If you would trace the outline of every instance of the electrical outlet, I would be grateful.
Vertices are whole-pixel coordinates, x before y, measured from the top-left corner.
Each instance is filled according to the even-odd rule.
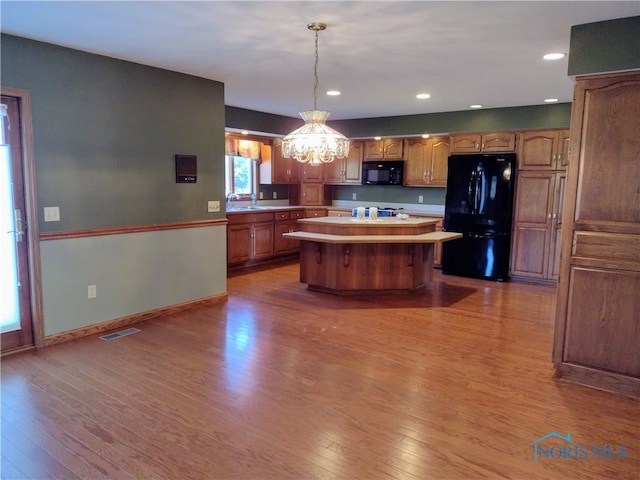
[[[97,297],[97,292],[96,285],[88,285],[88,297],[89,299],[93,299]]]
[[[220,210],[220,202],[218,201],[208,201],[207,207],[209,213],[215,212],[219,212]]]
[[[57,207],[44,207],[44,221],[47,222],[60,221],[60,212],[59,207],[55,206]]]
[[[277,192],[274,191],[272,194],[272,198],[275,199],[277,199]]]
[[[423,203],[423,195],[419,195],[418,200],[419,203]]]
[[[261,201],[264,197],[264,192],[260,191],[259,194],[259,198]]]
[[[357,200],[357,193],[352,193],[352,200]]]

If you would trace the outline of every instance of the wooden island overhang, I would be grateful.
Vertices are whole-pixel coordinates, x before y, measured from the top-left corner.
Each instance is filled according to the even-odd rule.
[[[285,233],[285,237],[300,240],[300,281],[307,284],[309,289],[341,294],[361,294],[384,291],[395,292],[414,292],[425,288],[433,277],[434,244],[460,238],[462,234],[454,232],[437,232],[435,227],[440,219],[426,218],[379,218],[375,220],[337,217],[298,219],[300,231]]]

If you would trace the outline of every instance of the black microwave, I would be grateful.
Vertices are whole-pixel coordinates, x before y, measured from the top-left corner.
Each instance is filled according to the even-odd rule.
[[[403,179],[404,161],[364,161],[362,165],[362,185],[403,185]]]

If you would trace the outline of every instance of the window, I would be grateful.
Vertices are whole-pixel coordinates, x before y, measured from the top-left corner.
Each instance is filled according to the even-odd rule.
[[[261,145],[260,141],[240,139],[234,137],[228,136],[226,140],[225,174],[227,194],[233,193],[243,200],[251,198],[251,195],[257,193],[258,187],[258,181],[257,168]]]
[[[233,193],[239,196],[249,196],[256,191],[255,183],[256,177],[256,163],[254,159],[245,157],[226,155],[226,189],[227,193]]]

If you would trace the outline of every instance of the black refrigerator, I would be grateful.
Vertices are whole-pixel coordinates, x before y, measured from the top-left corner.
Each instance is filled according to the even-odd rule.
[[[477,154],[453,155],[449,157],[445,207],[444,230],[462,233],[462,238],[443,243],[442,262],[442,272],[446,274],[503,281],[508,280],[513,206],[516,166],[516,153],[503,154]]]

